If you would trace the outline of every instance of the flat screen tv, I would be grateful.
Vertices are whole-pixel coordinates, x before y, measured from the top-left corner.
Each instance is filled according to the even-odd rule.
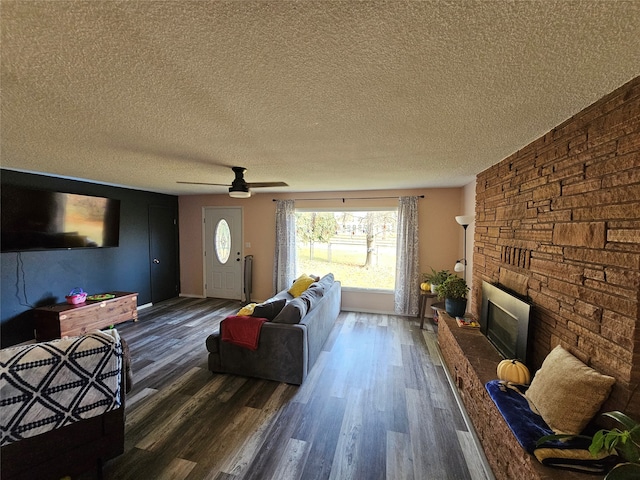
[[[495,347],[504,359],[518,359],[526,364],[529,350],[529,325],[531,309],[531,305],[521,299],[497,286],[483,281],[482,288],[482,298],[481,331]]]
[[[1,188],[1,252],[83,248],[117,247],[119,243],[120,213],[120,200],[101,197],[35,189],[19,186],[3,184]]]

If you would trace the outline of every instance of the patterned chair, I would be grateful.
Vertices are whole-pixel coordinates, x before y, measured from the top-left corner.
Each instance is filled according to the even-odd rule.
[[[2,479],[59,479],[66,476],[76,476],[96,467],[99,479],[103,462],[124,452],[124,421],[125,369],[123,358],[123,343],[116,330],[97,331],[81,336],[8,348],[0,351],[0,449]]]

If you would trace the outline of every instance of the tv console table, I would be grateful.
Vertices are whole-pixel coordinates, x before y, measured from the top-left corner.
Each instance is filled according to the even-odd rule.
[[[97,329],[103,329],[130,320],[137,321],[137,300],[138,294],[133,292],[107,292],[116,296],[114,298],[103,300],[89,301],[75,305],[64,303],[35,308],[33,312],[35,323],[35,335],[37,341],[45,341],[66,336],[78,336]]]

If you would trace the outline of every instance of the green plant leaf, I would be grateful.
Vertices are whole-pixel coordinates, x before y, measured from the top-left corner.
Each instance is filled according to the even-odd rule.
[[[640,463],[640,425],[625,414],[619,411],[610,411],[602,415],[616,420],[627,429],[623,431],[617,428],[610,431],[604,431],[604,438],[603,443],[604,447],[610,450],[615,447],[617,454],[629,462]]]
[[[620,437],[618,433],[614,431],[611,431],[605,435],[604,440],[604,448],[609,452],[613,452],[618,444],[620,440]]]
[[[595,457],[599,453],[605,448],[605,436],[607,432],[606,430],[598,430],[594,435],[590,444],[589,449],[591,455]]]
[[[632,440],[637,444],[640,445],[640,424],[636,425],[636,426],[629,430],[629,435]]]
[[[611,418],[615,420],[624,426],[627,430],[631,430],[638,427],[640,425],[625,414],[619,411],[609,411],[611,412],[606,412],[601,415]]]
[[[440,299],[445,298],[453,299],[466,298],[469,290],[465,280],[455,275],[450,275],[445,281],[436,287],[436,291]]]
[[[439,285],[443,283],[448,277],[452,275],[448,270],[443,270],[437,271],[431,266],[431,274],[425,274],[425,279],[431,283],[435,285]]]
[[[634,463],[623,463],[615,466],[606,476],[604,480],[640,480],[640,464]]]
[[[624,460],[637,463],[640,462],[640,453],[637,447],[630,440],[625,442],[621,442],[616,446],[616,450],[618,453]]]

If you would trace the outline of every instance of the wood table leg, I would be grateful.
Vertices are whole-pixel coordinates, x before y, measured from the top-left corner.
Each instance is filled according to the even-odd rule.
[[[426,295],[420,295],[419,310],[419,315],[421,320],[420,325],[420,329],[423,329],[425,316],[426,311],[427,297]]]

